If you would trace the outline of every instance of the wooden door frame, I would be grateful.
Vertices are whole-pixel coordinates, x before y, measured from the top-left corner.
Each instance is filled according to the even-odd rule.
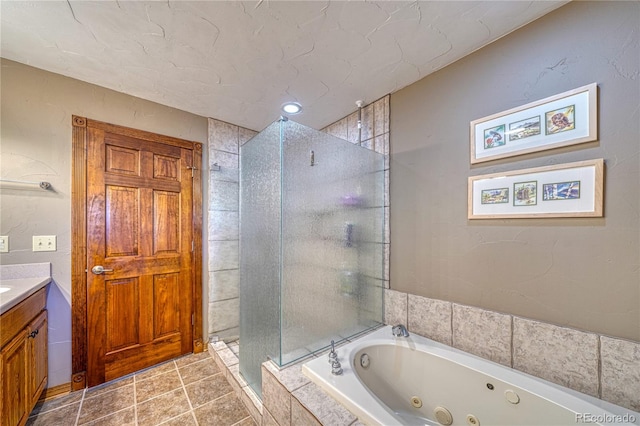
[[[72,318],[72,369],[71,386],[72,390],[80,390],[86,387],[87,353],[87,233],[87,126],[98,128],[106,131],[148,141],[171,145],[193,150],[192,168],[193,178],[193,200],[192,229],[194,242],[192,268],[193,322],[192,334],[193,342],[193,352],[198,353],[204,351],[202,317],[202,225],[203,221],[202,202],[202,144],[131,128],[110,124],[73,115],[72,120],[71,241],[71,292],[72,304],[71,308]]]

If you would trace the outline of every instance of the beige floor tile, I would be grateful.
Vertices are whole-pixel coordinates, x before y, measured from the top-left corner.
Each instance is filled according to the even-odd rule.
[[[234,426],[257,426],[253,419],[250,417],[247,418],[235,424]]]
[[[246,418],[250,418],[249,414],[243,405],[233,392],[204,405],[194,410],[199,426],[231,426]]]
[[[182,385],[178,372],[174,370],[160,375],[154,376],[145,380],[138,381],[136,377],[135,389],[136,387],[136,402],[139,404],[149,399],[176,389],[180,388]]]
[[[193,414],[194,413],[190,411],[186,413],[162,423],[161,422],[161,426],[196,426],[197,424]]]
[[[103,384],[87,389],[85,393],[85,398],[89,398],[97,396],[114,390],[120,388],[133,384],[134,380],[133,375],[122,378],[119,378]]]
[[[194,409],[216,399],[229,393],[233,392],[233,388],[229,384],[223,373],[219,373],[217,374],[203,379],[185,386],[189,399]]]
[[[80,413],[78,424],[84,424],[134,405],[134,394],[133,383],[123,387],[119,387],[108,392],[101,392],[97,395],[90,397],[85,397]]]
[[[37,415],[29,418],[26,425],[32,426],[67,425],[74,426],[80,406],[80,402],[76,402],[69,405],[66,405],[60,408],[43,413]]]
[[[46,412],[60,408],[64,406],[79,402],[83,396],[83,391],[77,391],[66,395],[62,396],[45,401],[38,402],[32,411],[31,416],[42,414]]]
[[[174,360],[178,368],[180,368],[190,364],[210,358],[211,358],[211,354],[207,351],[204,351],[198,354],[191,354],[178,358]]]
[[[176,371],[176,366],[173,360],[152,367],[139,372],[135,373],[135,377],[136,381],[141,380],[145,380],[151,377],[157,376],[157,375],[166,373],[170,371]]]
[[[117,412],[93,421],[88,423],[87,422],[87,426],[133,426],[136,424],[135,419],[135,409],[133,406]]]
[[[214,360],[211,353],[204,352],[199,354],[190,355],[155,366],[126,377],[89,389],[85,392],[80,391],[44,402],[37,405],[28,421],[27,425],[60,426],[70,426],[81,425],[95,426],[126,425],[135,425],[137,412],[137,425],[144,426],[150,425],[181,426],[210,425],[223,426],[257,426]]]
[[[138,417],[138,425],[143,426],[149,426],[156,425],[190,411],[189,403],[183,389],[180,388],[144,402],[137,405]]]
[[[186,385],[201,379],[221,372],[213,358],[208,358],[188,365],[179,369],[179,372],[185,385]]]

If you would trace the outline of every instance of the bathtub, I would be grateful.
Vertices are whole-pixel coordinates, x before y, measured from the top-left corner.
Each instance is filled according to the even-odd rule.
[[[386,326],[336,349],[343,371],[342,375],[333,375],[326,355],[307,362],[302,367],[303,373],[341,403],[367,425],[435,425],[446,424],[471,426],[506,425],[510,426],[523,425],[533,426],[590,424],[595,425],[640,425],[640,414],[601,400],[517,371],[414,334],[407,338],[392,336],[391,326]]]

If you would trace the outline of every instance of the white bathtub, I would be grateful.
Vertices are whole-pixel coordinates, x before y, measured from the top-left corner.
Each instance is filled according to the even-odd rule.
[[[445,424],[478,426],[501,425],[526,425],[530,426],[591,424],[596,425],[640,425],[640,413],[635,412],[517,371],[414,334],[407,338],[393,337],[389,325],[336,349],[343,371],[342,376],[331,375],[331,368],[326,355],[303,364],[303,373],[340,402],[366,424],[387,426],[402,425],[434,425]],[[370,361],[367,368],[362,368],[361,359],[365,353]],[[449,415],[453,423],[446,423]]]

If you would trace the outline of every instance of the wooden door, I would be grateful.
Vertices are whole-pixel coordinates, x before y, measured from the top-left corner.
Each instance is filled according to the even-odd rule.
[[[194,306],[200,299],[193,294],[199,288],[194,279],[194,217],[202,213],[194,211],[194,143],[177,140],[146,140],[148,134],[97,122],[87,121],[86,218],[87,296],[87,386],[93,386],[193,351],[194,337],[193,328]]]

